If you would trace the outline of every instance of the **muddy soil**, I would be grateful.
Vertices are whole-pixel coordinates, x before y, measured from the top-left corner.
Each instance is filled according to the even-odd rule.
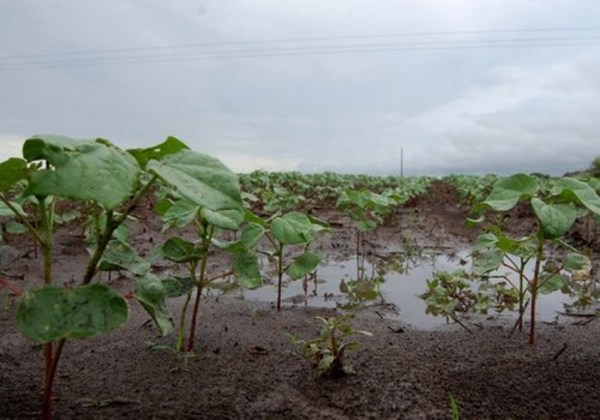
[[[87,341],[71,341],[66,344],[55,387],[55,418],[246,418],[250,419],[451,418],[450,395],[455,400],[463,418],[597,418],[600,411],[600,322],[594,318],[577,319],[562,325],[539,325],[537,346],[530,347],[525,333],[510,334],[510,329],[487,323],[469,333],[453,324],[436,331],[417,331],[374,310],[360,310],[353,321],[355,327],[373,332],[373,337],[359,336],[360,350],[348,354],[348,362],[358,374],[335,379],[313,380],[309,363],[295,355],[286,333],[294,333],[303,338],[315,337],[321,328],[315,316],[333,316],[336,310],[309,308],[288,304],[278,313],[270,303],[241,300],[234,295],[212,296],[202,301],[196,355],[188,358],[177,357],[171,350],[175,336],[161,337],[138,304],[131,300],[131,319],[119,330]],[[399,210],[389,225],[368,239],[372,250],[406,244],[406,237],[423,247],[433,247],[445,253],[464,249],[479,232],[463,226],[469,207],[460,203],[454,190],[434,184],[428,194]],[[5,290],[0,290],[0,418],[33,418],[39,416],[43,364],[41,346],[30,343],[15,330],[13,318],[15,299]],[[29,241],[7,235],[0,257],[0,275],[22,288],[39,283],[40,262]],[[76,224],[61,229],[56,239],[55,277],[64,284],[76,284],[87,257]],[[318,214],[336,226],[332,235],[318,245],[329,255],[352,255],[355,242],[348,220],[331,210]],[[143,255],[165,237],[160,232],[160,222],[141,208],[138,223],[133,223],[133,244]],[[116,273],[109,280],[116,287],[124,291],[131,290],[131,278]],[[517,232],[533,222],[529,215],[516,212],[512,228]],[[210,272],[217,273],[226,268],[227,259],[216,254]],[[179,302],[171,302],[173,313],[177,313]],[[106,273],[99,281],[109,282]]]

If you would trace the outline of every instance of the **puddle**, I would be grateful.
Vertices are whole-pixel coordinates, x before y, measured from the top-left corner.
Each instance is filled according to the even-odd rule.
[[[381,299],[368,302],[376,311],[385,314],[386,318],[397,319],[415,328],[428,330],[440,328],[447,324],[444,317],[425,314],[426,303],[418,296],[426,291],[426,280],[431,279],[437,271],[450,271],[465,268],[460,262],[468,253],[463,253],[452,257],[445,255],[435,255],[421,259],[409,266],[405,273],[390,272],[385,275],[385,282],[381,283],[380,288],[384,303],[392,305],[380,305]],[[284,305],[306,305],[314,307],[335,307],[339,304],[348,304],[348,297],[340,292],[339,286],[342,279],[348,281],[356,278],[356,259],[349,259],[340,261],[329,260],[321,264],[317,273],[317,285],[312,279],[308,283],[306,299],[302,280],[284,283],[282,290],[282,300]],[[559,312],[565,311],[563,304],[572,303],[573,299],[560,291],[547,295],[538,295],[538,307],[537,312],[538,322],[552,322],[556,320]],[[239,291],[244,299],[275,302],[277,290],[276,283],[253,290]],[[498,321],[513,324],[517,317],[516,312],[505,311],[499,315],[491,308],[487,316],[469,315],[473,321],[483,321],[492,315]],[[366,261],[365,268],[367,274],[371,273],[373,266]],[[526,322],[529,318],[528,312],[525,317]]]

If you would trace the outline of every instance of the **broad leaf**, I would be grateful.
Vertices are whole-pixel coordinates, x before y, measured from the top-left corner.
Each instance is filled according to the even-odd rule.
[[[10,158],[0,164],[0,192],[6,192],[13,188],[18,182],[26,178],[27,170],[27,163],[23,159],[17,158]]]
[[[15,214],[4,202],[0,201],[0,217],[12,217],[16,216]],[[10,203],[20,215],[25,216],[26,216],[26,214],[20,204],[11,201]]]
[[[240,240],[246,249],[251,249],[255,247],[260,241],[263,238],[265,231],[264,227],[258,224],[254,223],[248,223],[244,228]]]
[[[182,196],[209,211],[219,213],[219,217],[212,214],[208,216],[216,227],[227,229],[237,228],[244,218],[244,210],[237,176],[222,163],[218,160],[210,156],[187,150],[166,156],[162,161],[151,160],[147,166],[148,170],[155,173],[165,181],[177,189]]]
[[[496,211],[507,211],[513,208],[520,200],[532,197],[538,191],[538,185],[534,178],[525,174],[516,174],[500,181],[495,184],[492,191],[483,203]]]
[[[591,266],[590,259],[586,256],[582,254],[574,253],[570,253],[563,259],[563,265],[564,269],[570,272],[578,271],[583,270],[589,270]]]
[[[135,290],[135,296],[138,301],[150,316],[163,335],[167,335],[173,328],[173,319],[166,306],[166,291],[162,281],[152,274],[148,273],[144,276],[137,279]]]
[[[262,279],[256,255],[254,253],[247,250],[242,250],[233,254],[233,270],[236,280],[241,287],[252,289],[256,288],[262,285]]]
[[[80,287],[72,290],[53,286],[46,286],[42,288],[28,291],[18,305],[16,316],[17,328],[28,338],[33,341],[44,343],[66,338],[73,338],[82,339],[101,334],[116,329],[128,319],[128,306],[126,300],[113,289],[105,285],[94,284]]]
[[[112,240],[107,247],[103,255],[100,263],[98,267],[99,271],[111,271],[123,269],[127,270],[139,276],[143,275],[150,270],[150,263],[140,257],[134,249],[128,244],[124,242],[116,240]]]
[[[174,237],[166,241],[162,247],[162,252],[165,258],[178,263],[184,263],[197,261],[202,258],[202,251],[192,243],[178,237]]]
[[[70,148],[61,149],[54,143],[48,143],[44,138],[35,138],[25,141],[24,154],[27,149],[28,159],[43,159],[48,161],[54,169],[45,169],[34,172],[31,176],[30,182],[24,195],[46,196],[52,195],[65,197],[83,201],[92,200],[110,210],[115,208],[130,197],[138,187],[139,183],[140,167],[132,156],[120,149],[103,143],[86,141],[73,143]]]
[[[150,160],[155,160],[160,161],[165,157],[183,150],[189,149],[187,145],[176,138],[169,136],[164,142],[152,147],[141,149],[142,148],[128,149],[127,152],[134,156],[141,167],[145,168],[147,164]]]
[[[594,189],[584,182],[571,178],[562,178],[557,181],[556,186],[561,190],[561,198],[576,202],[584,206],[589,210],[597,215],[600,215],[600,198]]]
[[[577,216],[577,210],[573,205],[567,204],[547,204],[535,197],[531,199],[531,204],[536,216],[540,223],[545,238],[550,239],[554,239],[565,235],[569,230],[575,221]]]
[[[537,291],[542,294],[550,294],[562,288],[564,283],[562,278],[558,273],[549,278],[544,278],[543,283],[538,287]]]
[[[315,236],[315,229],[310,219],[304,214],[296,212],[292,212],[283,216],[273,219],[271,223],[271,231],[275,237],[280,243],[285,245],[292,244],[303,244],[311,242]]]
[[[295,258],[292,264],[288,267],[287,272],[291,279],[295,280],[303,277],[313,272],[318,266],[322,259],[322,255],[319,253],[311,252],[307,252]]]
[[[473,246],[473,251],[478,251],[496,247],[499,240],[495,234],[491,233],[485,233],[477,237]]]
[[[164,231],[172,227],[181,228],[188,226],[198,215],[198,211],[200,210],[200,206],[189,200],[181,199],[178,200],[169,207],[164,214],[163,219],[164,224],[163,231]]]
[[[483,251],[479,251],[473,254],[472,268],[473,274],[478,276],[482,276],[490,272],[498,269],[501,265],[503,261],[504,256],[504,252],[499,249],[493,249]]]
[[[190,277],[171,277],[173,278],[163,279],[162,282],[166,298],[175,298],[186,295],[192,292],[196,286],[194,279]]]

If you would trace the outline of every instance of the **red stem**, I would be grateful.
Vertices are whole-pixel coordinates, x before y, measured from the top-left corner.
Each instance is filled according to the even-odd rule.
[[[7,289],[15,296],[19,297],[23,295],[24,294],[23,290],[7,279],[0,277],[0,287],[3,287]]]

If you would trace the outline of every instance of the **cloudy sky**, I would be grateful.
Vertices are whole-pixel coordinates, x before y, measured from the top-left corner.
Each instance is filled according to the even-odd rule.
[[[405,174],[545,172],[555,174],[586,167],[600,153],[600,4],[598,0],[67,0],[1,0],[0,9],[0,158],[19,153],[21,142],[32,134],[53,133],[79,138],[104,137],[124,148],[150,146],[173,134],[196,150],[218,157],[236,171],[266,170],[334,171],[348,173],[398,174],[402,149]]]

